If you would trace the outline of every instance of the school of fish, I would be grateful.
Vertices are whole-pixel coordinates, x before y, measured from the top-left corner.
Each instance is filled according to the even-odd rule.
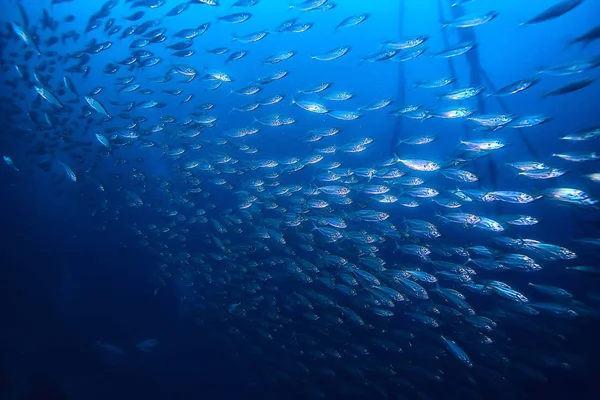
[[[600,54],[534,70],[514,82],[499,82],[499,88],[468,81],[468,73],[445,68],[489,44],[472,40],[449,43],[447,48],[429,47],[433,37],[464,32],[475,35],[482,25],[507,24],[501,11],[471,13],[478,0],[440,1],[445,17],[436,30],[372,43],[372,53],[359,54],[348,38],[376,30],[371,12],[355,13],[363,1],[329,0],[113,0],[87,3],[79,15],[70,14],[83,0],[43,0],[35,10],[16,0],[3,20],[0,43],[3,86],[0,113],[5,122],[0,150],[5,164],[1,173],[20,179],[49,179],[74,201],[86,200],[101,232],[111,224],[127,224],[140,249],[155,255],[157,287],[174,286],[198,323],[221,334],[230,352],[262,365],[249,373],[256,382],[281,382],[295,387],[299,398],[435,398],[441,387],[449,398],[516,398],[514,382],[545,380],[545,370],[574,368],[579,359],[560,350],[579,327],[598,315],[599,298],[562,287],[562,282],[598,281],[600,236],[576,236],[547,242],[544,229],[560,226],[560,218],[598,220],[600,122],[557,134],[553,116],[546,113],[546,98],[575,96],[594,89]],[[378,88],[365,95],[352,87],[375,84],[380,67],[391,64],[408,67],[413,60],[440,63],[439,74],[405,84],[406,96],[429,96],[425,103],[401,103],[394,97],[377,98]],[[513,29],[537,29],[587,6],[583,0],[540,2],[539,12]],[[538,114],[482,111],[479,104],[509,103],[524,92],[538,92]],[[563,150],[550,154],[527,152],[528,131],[542,132]],[[600,42],[600,26],[584,28],[565,45],[585,49]],[[302,45],[305,33],[318,27],[330,32],[311,48]],[[490,187],[496,169],[512,175],[514,186]],[[335,81],[321,76],[343,65],[352,67]],[[403,121],[391,146],[393,129],[370,128],[367,119],[388,127]],[[177,19],[193,15],[197,25],[184,27]],[[538,90],[543,80],[555,82],[552,91]],[[261,30],[244,28],[261,18]],[[523,141],[504,139],[517,131]],[[166,167],[161,175],[152,163]],[[274,17],[261,16],[272,8]]]

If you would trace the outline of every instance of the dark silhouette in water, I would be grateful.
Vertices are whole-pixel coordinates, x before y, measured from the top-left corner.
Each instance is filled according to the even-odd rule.
[[[600,25],[591,29],[585,33],[571,40],[567,43],[567,47],[578,43],[582,43],[582,46],[585,47],[594,41],[600,39]]]
[[[553,90],[542,95],[542,99],[543,98],[550,96],[562,95],[571,93],[586,87],[596,81],[592,78],[585,78],[583,79],[571,82],[554,90]]]
[[[521,26],[530,24],[534,24],[549,21],[559,17],[563,15],[572,10],[578,6],[583,3],[583,0],[563,0],[563,1],[552,6],[548,8],[528,21],[521,23]]]

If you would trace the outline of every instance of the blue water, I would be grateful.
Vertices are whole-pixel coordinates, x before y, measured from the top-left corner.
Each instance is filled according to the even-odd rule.
[[[317,263],[325,250],[356,260],[356,246],[346,240],[334,246],[318,238],[310,252],[300,234],[312,233],[310,220],[297,229],[280,225],[286,245],[263,239],[271,254],[238,250],[234,246],[262,241],[249,236],[258,228],[283,219],[282,213],[266,209],[267,196],[246,212],[240,208],[239,191],[248,191],[251,178],[308,188],[330,184],[314,180],[323,171],[313,164],[291,175],[282,168],[253,170],[256,160],[314,156],[316,148],[336,145],[339,151],[320,162],[341,161],[344,168],[372,168],[390,156],[447,161],[461,152],[460,139],[501,138],[507,146],[466,165],[480,180],[475,186],[402,169],[443,193],[458,187],[538,193],[557,187],[578,188],[600,199],[599,185],[585,176],[598,172],[598,160],[576,163],[552,157],[555,152],[600,151],[598,138],[574,144],[558,139],[566,134],[600,125],[597,108],[600,97],[597,82],[571,94],[541,98],[542,94],[582,77],[598,78],[598,68],[569,77],[545,76],[532,88],[504,99],[512,114],[547,114],[553,120],[538,127],[482,132],[466,121],[435,118],[424,121],[389,115],[391,110],[411,103],[434,109],[451,104],[435,99],[447,89],[414,89],[413,83],[449,75],[447,59],[429,57],[444,48],[444,34],[453,45],[458,42],[458,28],[441,28],[437,1],[393,0],[362,1],[338,0],[333,10],[299,11],[283,0],[262,0],[254,7],[232,8],[233,0],[222,0],[220,5],[193,4],[179,16],[163,16],[182,1],[170,0],[158,8],[131,7],[133,2],[117,1],[100,28],[84,33],[89,19],[104,3],[80,0],[51,5],[49,0],[4,0],[0,43],[2,76],[0,153],[12,159],[19,172],[4,163],[0,170],[2,241],[0,353],[0,397],[8,399],[163,399],[456,398],[596,398],[595,380],[599,366],[598,275],[569,271],[566,266],[584,265],[598,268],[598,247],[583,246],[575,240],[600,237],[598,208],[556,203],[544,198],[530,204],[476,203],[465,205],[469,213],[500,219],[505,215],[532,214],[542,222],[532,227],[512,227],[502,235],[440,223],[435,214],[452,212],[424,201],[417,209],[372,202],[367,194],[352,192],[353,206],[333,206],[332,214],[344,217],[364,208],[386,212],[397,227],[406,218],[427,220],[441,228],[441,243],[451,246],[491,245],[493,237],[531,238],[576,251],[577,260],[540,261],[542,272],[478,271],[474,281],[502,280],[538,301],[550,301],[527,287],[530,281],[565,288],[579,301],[577,318],[542,316],[497,317],[504,304],[498,297],[475,295],[459,287],[477,313],[499,321],[491,345],[474,345],[479,336],[446,316],[440,318],[444,332],[466,348],[475,365],[468,370],[440,344],[439,334],[405,318],[400,304],[389,319],[361,314],[375,329],[358,329],[346,320],[338,328],[323,316],[340,315],[336,308],[316,308],[323,314],[317,322],[308,320],[301,309],[290,306],[287,295],[313,288],[347,305],[345,297],[314,282],[307,286],[272,265],[270,281],[256,280],[252,265],[266,263],[270,256]],[[500,12],[495,20],[474,28],[481,66],[496,88],[533,76],[542,68],[599,56],[600,39],[586,46],[565,44],[598,24],[600,3],[588,0],[561,17],[540,24],[519,26],[557,1],[476,0],[463,7],[469,13]],[[108,18],[125,27],[157,19],[168,40],[144,47],[162,60],[156,67],[128,69],[123,64],[115,74],[104,73],[105,65],[126,59],[136,35],[121,39],[122,30],[109,37],[103,26]],[[416,35],[428,35],[425,54],[407,62],[359,62],[382,49],[382,43]],[[364,112],[356,121],[339,121],[327,115],[310,113],[290,103],[292,98],[322,102],[334,110],[354,110],[386,97],[396,101],[387,109]],[[546,181],[521,178],[506,162],[539,161],[569,170],[564,176]],[[174,33],[209,21],[211,26],[193,41],[194,56],[177,59],[166,46],[182,40]],[[218,118],[215,126],[202,126],[200,136],[188,140],[177,136],[186,129],[183,123],[205,102],[215,105],[207,114]],[[401,341],[404,355],[379,350],[369,340],[400,328],[416,333],[415,341]],[[367,346],[372,354],[362,359],[345,353],[341,360],[311,358],[308,351],[349,344]],[[320,82],[334,82],[330,90],[349,90],[355,97],[340,103],[297,92]],[[190,175],[202,180],[202,195],[186,193],[192,187],[180,166],[193,159],[209,160],[221,174],[193,169]],[[376,254],[388,264],[417,265],[419,261],[394,250],[394,241],[388,238]],[[287,77],[268,84],[254,97],[229,93],[284,68]],[[77,63],[76,52],[109,40],[111,48],[88,56],[89,74],[64,71]],[[27,13],[30,31],[43,54],[38,56],[16,36],[10,22],[25,26],[18,2]],[[66,107],[60,109],[43,100],[33,88],[35,70]],[[285,94],[284,101],[247,113],[230,110],[274,94]],[[258,125],[252,121],[274,113],[294,117],[297,123],[279,128]],[[314,25],[305,33],[277,33],[273,28],[291,17]],[[303,140],[310,129],[337,126],[343,131],[311,145]],[[465,55],[453,58],[460,88],[470,84],[471,68]],[[130,75],[152,94],[121,93],[115,80]],[[112,115],[107,122],[82,99],[98,86],[103,89],[96,97]],[[309,58],[343,45],[352,46],[347,56],[323,63]],[[363,136],[375,139],[363,153],[343,153],[338,148]],[[223,71],[235,79],[214,91],[206,90],[215,83],[203,78],[207,71]],[[398,139],[422,135],[437,135],[435,143],[423,146],[395,146]],[[230,214],[244,219],[219,235],[210,221]],[[189,84],[169,71],[178,64],[190,64],[198,74]],[[225,24],[216,18],[235,12],[251,12],[253,17],[241,24]],[[365,23],[335,31],[334,27],[347,16],[369,13]],[[260,132],[242,139],[231,139],[226,132],[248,126],[260,126]],[[244,44],[232,38],[261,30],[270,31],[265,40]],[[294,50],[296,56],[273,66],[262,60],[282,50]],[[128,102],[163,101],[164,108],[126,110]],[[397,385],[379,367],[392,365],[408,385]],[[42,9],[58,23],[55,31],[41,28]],[[493,97],[485,99],[486,114],[505,112]],[[345,362],[364,368],[362,379],[342,371]],[[131,130],[144,133],[137,140],[120,142],[117,136]],[[371,222],[352,225],[352,231],[379,232]],[[70,77],[80,96],[64,92],[63,76]],[[250,52],[241,60],[225,62],[231,52],[244,49]],[[313,346],[293,345],[299,336],[318,338]],[[125,195],[136,193],[145,205],[132,208]],[[78,177],[75,183],[67,179],[60,162],[67,164]],[[234,249],[237,259],[219,249],[215,237]],[[113,142],[109,152],[95,139],[98,132]],[[61,43],[61,34],[74,29],[81,37]],[[179,160],[163,153],[182,146],[186,151]],[[199,209],[206,210],[206,222],[189,223]],[[279,196],[279,209],[295,210],[293,202]],[[158,344],[144,352],[135,344],[152,339]],[[312,371],[304,374],[293,367],[300,358]],[[243,318],[227,307],[238,302],[247,315]],[[217,164],[217,156],[232,156],[238,163]],[[421,375],[401,369],[415,364],[427,372]],[[123,19],[141,9],[144,17],[134,22]],[[148,118],[133,129],[126,127],[134,117]],[[239,150],[240,143],[259,149],[255,155]],[[150,133],[168,115],[176,121]],[[206,51],[227,46],[230,52],[219,56]],[[291,320],[285,324],[271,319],[271,311]],[[321,367],[331,367],[336,376],[315,373]],[[257,329],[266,329],[275,339],[263,340]],[[263,173],[281,171],[281,177],[268,180]],[[248,292],[248,285],[260,283],[258,294]],[[172,75],[168,83],[156,83],[154,78]],[[459,103],[476,109],[476,98]],[[173,96],[164,89],[182,89],[184,94]],[[232,186],[214,184],[214,178],[223,178]],[[232,263],[251,272],[230,271]],[[444,1],[444,15],[450,19],[450,6]],[[58,36],[58,44],[46,45],[51,36]],[[166,215],[175,209],[185,220]],[[144,140],[156,143],[151,149],[141,146]],[[302,357],[291,353],[291,348],[304,350]],[[502,354],[513,362],[503,366]],[[48,161],[48,172],[37,165]],[[467,260],[455,257],[450,260],[462,264]],[[15,64],[26,73],[19,78]],[[313,208],[307,215],[323,215]],[[265,297],[252,308],[257,296]]]

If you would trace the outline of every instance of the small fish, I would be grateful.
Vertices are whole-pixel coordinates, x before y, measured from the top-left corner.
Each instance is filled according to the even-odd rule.
[[[248,20],[252,17],[252,14],[248,13],[234,13],[236,14],[231,14],[221,17],[218,18],[218,20],[223,22],[235,24],[242,23]]]
[[[237,0],[236,2],[231,5],[231,7],[250,7],[254,6],[258,4],[260,0]]]
[[[84,97],[86,101],[95,111],[109,119],[113,118],[108,114],[108,113],[104,106],[97,100],[89,96],[84,96]]]
[[[348,53],[351,48],[350,46],[341,46],[324,53],[316,55],[311,56],[311,59],[313,59],[321,61],[329,61],[340,58],[341,57]]]
[[[333,101],[343,101],[348,100],[354,97],[354,94],[350,92],[344,91],[331,91],[321,95],[322,100],[323,99]]]
[[[560,138],[561,140],[577,142],[592,140],[600,137],[600,127],[594,127],[592,128],[584,129],[574,133],[566,135]]]
[[[143,11],[138,11],[128,16],[124,17],[124,19],[131,21],[136,21],[142,18],[145,14],[145,12]]]
[[[328,111],[327,114],[331,117],[336,119],[348,121],[355,120],[361,117],[361,114],[357,112],[353,111]]]
[[[571,93],[577,91],[590,85],[595,82],[595,78],[583,78],[585,79],[578,80],[567,84],[559,88],[546,93],[542,95],[542,99],[543,98],[550,96],[562,95]]]
[[[546,115],[540,114],[534,114],[536,115],[531,115],[518,117],[506,125],[508,127],[518,129],[524,128],[531,127],[543,124],[551,121],[552,117]]]
[[[155,349],[160,343],[159,340],[155,339],[149,339],[137,343],[136,346],[137,349],[143,352],[148,353]]]
[[[3,159],[7,165],[17,172],[21,171],[15,166],[15,165],[12,159],[8,156],[3,156]]]
[[[526,25],[535,24],[548,21],[555,19],[563,15],[579,6],[584,0],[563,0],[558,3],[550,7],[531,19],[527,21],[520,24],[522,26]]]
[[[289,59],[293,57],[296,53],[297,52],[289,50],[287,51],[282,51],[270,56],[263,60],[263,63],[276,64]]]
[[[567,171],[563,169],[553,168],[548,169],[544,169],[531,171],[523,171],[518,173],[518,175],[527,177],[533,179],[550,179],[559,177],[564,175]]]
[[[600,39],[600,25],[595,27],[594,27],[589,30],[581,35],[576,37],[568,42],[568,45],[571,45],[579,43],[583,43],[584,47],[597,40]]]
[[[25,29],[13,22],[11,22],[11,25],[15,34],[21,38],[24,43],[29,46],[33,47],[37,54],[41,56],[42,54],[37,44],[33,39],[31,36]]]
[[[63,108],[63,106],[59,99],[53,94],[50,90],[40,86],[35,85],[34,87],[37,93],[43,98],[51,104],[55,105],[60,108]]]
[[[265,38],[269,33],[270,32],[264,31],[261,31],[253,33],[243,36],[235,36],[232,40],[237,41],[244,43],[250,43],[257,42]]]
[[[465,43],[460,43],[450,48],[441,51],[431,56],[434,57],[449,58],[459,56],[464,54],[468,52],[474,48],[478,44],[474,42],[463,42]]]
[[[466,100],[476,96],[482,93],[486,89],[482,86],[475,87],[469,87],[456,89],[448,92],[440,97],[449,100],[457,101],[462,100]]]
[[[305,0],[300,3],[295,5],[290,5],[289,8],[292,9],[297,9],[303,11],[309,11],[314,10],[324,5],[328,0]]]
[[[393,101],[392,99],[383,99],[378,101],[377,101],[369,105],[358,108],[361,110],[368,111],[373,111],[377,110],[382,109],[389,106]]]
[[[294,104],[303,109],[310,112],[320,114],[326,114],[330,112],[328,108],[321,104],[313,101],[303,100],[296,101],[293,97],[292,99],[292,104]]]
[[[528,194],[523,192],[509,191],[494,191],[488,192],[480,199],[485,202],[499,201],[516,204],[523,204],[530,203],[542,197],[540,196],[534,197]]]
[[[463,349],[459,347],[457,343],[452,340],[445,337],[441,335],[441,338],[444,342],[451,353],[463,364],[469,368],[473,368],[473,364],[469,356],[465,353]]]
[[[440,110],[432,111],[431,114],[434,117],[445,119],[449,119],[464,118],[469,116],[473,114],[474,110],[469,108],[463,107],[448,107]]]
[[[107,148],[111,148],[109,140],[104,136],[102,134],[96,133],[95,135],[97,139],[101,144]]]
[[[503,142],[499,140],[480,139],[478,140],[465,141],[461,140],[460,144],[467,148],[468,151],[477,151],[475,152],[484,151],[489,151],[501,149],[505,146]]]
[[[492,11],[484,14],[470,15],[466,15],[455,19],[451,21],[443,22],[442,25],[443,28],[449,27],[458,28],[469,28],[479,26],[487,23],[493,20],[498,16],[498,12]]]
[[[596,182],[600,183],[600,173],[593,173],[591,174],[585,175],[586,177],[595,182]]]
[[[418,159],[403,159],[397,158],[397,161],[403,164],[407,167],[413,170],[427,172],[431,172],[439,170],[441,168],[439,164],[435,162],[430,160]]]
[[[559,201],[576,205],[587,206],[596,205],[598,201],[582,190],[570,188],[556,188],[554,189],[550,189],[543,191],[545,195]]]
[[[72,181],[73,182],[77,182],[77,178],[75,174],[71,168],[66,164],[62,162],[60,162],[60,163],[63,168],[68,179]]]
[[[229,62],[242,59],[244,57],[249,53],[246,51],[240,50],[242,51],[237,51],[230,54],[226,61],[227,62]]]
[[[556,76],[566,76],[578,74],[587,71],[600,67],[600,57],[593,57],[588,59],[580,60],[575,61],[551,67],[543,68],[538,72],[541,74]]]
[[[591,161],[595,160],[600,159],[600,155],[596,152],[573,152],[569,153],[555,153],[551,155],[562,159],[573,162],[580,162]]]
[[[317,84],[306,89],[300,90],[297,92],[307,94],[312,94],[319,93],[327,89],[331,86],[331,82],[322,82]]]
[[[428,81],[424,81],[415,83],[414,87],[417,88],[439,88],[450,85],[456,81],[457,80],[453,77],[443,77]]]
[[[510,84],[492,93],[488,94],[488,96],[497,96],[502,97],[512,95],[523,91],[535,85],[539,82],[539,78],[533,77],[534,78],[523,79]]]
[[[177,5],[166,14],[164,15],[167,16],[176,16],[182,13],[188,9],[191,3],[192,2],[184,2],[178,5]]]
[[[335,28],[335,30],[342,29],[340,28],[345,28],[358,25],[360,24],[369,18],[370,14],[361,14],[359,15],[351,16],[346,18],[338,24]]]

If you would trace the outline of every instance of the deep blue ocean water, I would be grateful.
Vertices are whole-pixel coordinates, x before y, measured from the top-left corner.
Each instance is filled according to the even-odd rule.
[[[521,130],[504,128],[492,133],[477,131],[464,120],[429,119],[425,122],[388,114],[394,108],[414,103],[433,109],[451,104],[435,98],[446,89],[416,89],[412,83],[450,75],[447,59],[429,57],[444,48],[444,36],[454,44],[464,29],[475,33],[481,68],[497,88],[533,76],[543,68],[599,56],[600,41],[566,46],[568,41],[598,25],[600,2],[588,0],[559,18],[538,24],[519,26],[557,1],[475,0],[463,7],[470,15],[496,10],[499,17],[476,28],[441,28],[437,0],[327,1],[337,6],[328,11],[289,9],[290,1],[262,0],[254,7],[232,8],[233,0],[222,0],[220,5],[193,4],[178,16],[163,16],[182,1],[169,0],[155,10],[119,0],[99,28],[85,32],[90,16],[102,8],[103,2],[78,0],[51,5],[49,0],[2,1],[2,92],[0,152],[13,160],[18,172],[5,163],[0,170],[2,241],[0,396],[7,399],[255,399],[322,398],[306,388],[319,388],[324,398],[421,398],[595,398],[599,366],[598,275],[566,271],[565,266],[585,265],[598,268],[598,248],[579,245],[576,239],[600,237],[598,208],[558,204],[545,198],[530,204],[467,204],[468,212],[498,219],[505,215],[532,214],[542,222],[535,226],[512,228],[504,236],[527,237],[574,250],[577,260],[542,261],[542,272],[479,272],[476,280],[499,279],[536,297],[526,286],[537,273],[540,283],[565,288],[587,307],[577,318],[540,317],[536,330],[519,320],[503,319],[493,340],[510,359],[529,360],[546,379],[514,379],[517,370],[485,363],[487,350],[467,344],[477,336],[457,327],[444,334],[461,333],[460,341],[475,361],[472,376],[426,332],[406,358],[372,348],[373,332],[407,328],[399,312],[373,330],[347,328],[348,335],[326,340],[365,344],[374,356],[365,360],[364,392],[345,393],[362,380],[341,372],[334,377],[299,373],[286,380],[275,373],[297,359],[287,353],[297,332],[318,338],[315,348],[327,342],[319,329],[331,326],[306,320],[301,309],[286,310],[286,296],[307,286],[270,270],[274,277],[261,283],[263,296],[276,299],[277,307],[248,307],[248,318],[237,317],[226,305],[254,303],[245,285],[257,281],[253,274],[222,273],[233,263],[248,268],[267,259],[262,252],[224,261],[211,258],[218,251],[215,235],[229,246],[250,242],[244,235],[280,216],[262,207],[267,198],[252,206],[253,221],[239,207],[239,191],[248,190],[248,182],[263,173],[252,168],[256,160],[310,156],[316,147],[341,146],[364,136],[376,139],[364,152],[327,155],[325,161],[341,160],[344,168],[374,167],[388,157],[446,160],[461,152],[459,141],[485,137],[501,138],[507,146],[465,166],[480,178],[475,187],[434,177],[426,183],[444,193],[457,187],[539,193],[554,187],[578,188],[599,199],[599,185],[585,176],[598,172],[598,160],[576,163],[552,157],[555,152],[599,152],[599,139],[567,144],[560,136],[598,125],[598,82],[570,94],[541,98],[542,94],[581,77],[598,78],[598,68],[572,76],[543,76],[533,88],[504,99],[512,114],[543,114],[553,117],[549,123]],[[332,213],[347,217],[363,206],[388,213],[396,226],[405,218],[428,220],[441,228],[443,244],[454,246],[488,245],[497,234],[441,224],[434,213],[451,211],[426,203],[413,211],[394,203],[373,205],[364,193],[352,194],[357,208],[334,207]],[[117,63],[130,55],[133,37],[119,38],[123,29],[108,38],[103,25],[110,18],[124,27],[156,19],[167,40],[144,47],[162,60],[156,67],[127,69],[123,64],[115,75],[102,72],[108,63]],[[444,382],[414,378],[411,389],[393,385],[373,367],[378,359],[401,364],[429,358],[433,376],[443,366]],[[359,62],[382,49],[382,43],[414,35],[428,35],[425,54],[407,62]],[[290,76],[264,86],[258,97],[284,93],[284,101],[248,114],[230,110],[257,99],[229,93],[283,68]],[[211,161],[220,172],[226,168],[213,160],[224,153],[238,160],[235,174],[194,171],[207,197],[190,194],[180,165],[196,156]],[[396,100],[388,109],[366,112],[356,121],[340,121],[323,114],[313,114],[291,104],[291,98],[322,102],[334,110],[353,110],[386,97]],[[310,233],[311,223],[304,221],[301,228],[280,227],[287,244],[266,241],[273,256],[317,261],[316,253],[302,253],[299,232]],[[569,172],[548,182],[520,177],[505,163],[525,160],[544,162]],[[225,134],[275,112],[294,117],[297,123],[282,127],[260,126],[260,133],[237,140]],[[181,40],[174,33],[209,21],[211,26],[193,41],[194,56],[177,59],[166,46]],[[218,117],[215,126],[201,126],[198,138],[181,139],[184,121],[204,103],[215,105],[207,114]],[[348,90],[356,96],[340,103],[296,92],[323,81],[334,83],[330,90]],[[321,170],[311,165],[291,175],[278,166],[280,185],[325,186],[314,178]],[[242,233],[217,234],[210,220],[222,219],[229,211],[244,218]],[[16,36],[10,22],[25,26],[18,3],[29,17],[27,28],[43,54],[25,55],[33,49]],[[415,264],[415,259],[396,251],[390,238],[376,254],[388,264]],[[87,50],[89,73],[64,71],[77,63],[76,53],[108,40],[112,47],[96,54]],[[60,109],[41,99],[33,87],[35,70],[66,107]],[[302,140],[311,128],[338,126],[343,132],[313,145]],[[314,25],[305,33],[278,33],[273,28],[291,17]],[[97,87],[104,88],[96,97],[113,116],[107,122],[81,98]],[[475,311],[497,312],[497,298],[465,294]],[[131,76],[152,94],[117,92],[116,78]],[[464,55],[453,58],[460,87],[470,85],[471,66]],[[352,46],[347,56],[321,63],[308,57],[344,45]],[[396,146],[397,139],[433,133],[439,139],[427,146]],[[188,224],[165,215],[167,210],[176,210],[190,221],[198,208],[207,210],[208,223]],[[235,78],[214,92],[206,89],[215,82],[203,78],[206,72],[219,70]],[[192,66],[199,75],[188,84],[170,70],[181,63]],[[334,31],[334,27],[347,16],[369,13],[364,23]],[[240,24],[227,24],[216,19],[235,12],[251,12],[252,18]],[[272,66],[261,62],[278,51],[293,49],[295,56]],[[231,38],[262,30],[270,32],[264,40],[246,44]],[[163,101],[163,108],[125,110],[128,102]],[[264,316],[275,310],[295,322],[281,327]],[[486,114],[505,112],[494,97],[485,98]],[[145,132],[142,138],[130,141],[113,137],[129,130]],[[145,205],[131,208],[125,195],[129,190],[140,196]],[[225,63],[227,55],[242,48],[250,51],[244,59]],[[266,341],[254,333],[257,327],[277,332],[275,340]],[[54,30],[42,28],[42,10],[59,23]],[[356,247],[344,240],[335,249],[350,258]],[[63,76],[70,77],[80,97],[64,92]],[[108,152],[93,135],[100,132],[114,142]],[[493,387],[494,374],[513,376],[509,382]],[[61,35],[71,29],[82,37],[61,43]],[[159,343],[146,352],[135,346],[146,339]],[[69,181],[60,162],[70,165],[78,182]],[[182,159],[163,154],[170,149],[185,147]],[[137,22],[123,19],[140,9],[146,14]],[[544,357],[568,362],[570,368],[554,367]],[[230,53],[216,56],[206,50],[226,46]],[[249,155],[239,149],[240,142],[260,150]],[[225,177],[232,188],[211,183],[216,177]],[[125,128],[134,117],[147,117],[134,128]],[[163,89],[184,89],[181,96],[166,94]],[[357,229],[375,233],[373,225],[359,224]],[[329,365],[306,356],[306,365]],[[173,76],[167,84],[153,81],[158,76]],[[316,252],[332,247],[317,239]],[[478,102],[471,98],[460,105],[477,108]],[[203,262],[186,264],[187,253]],[[446,19],[450,19],[450,5],[442,1]],[[155,142],[153,149],[141,146],[142,140]],[[183,198],[195,203],[191,208],[176,200]],[[60,38],[57,44],[47,45],[52,35]],[[164,116],[172,116],[176,123],[164,123]],[[194,94],[189,103],[181,104],[187,94]],[[162,121],[162,130],[147,134]],[[294,209],[284,198],[279,206]],[[413,379],[397,367],[398,376]],[[20,78],[13,65],[26,72]],[[38,166],[48,161],[48,172]]]

